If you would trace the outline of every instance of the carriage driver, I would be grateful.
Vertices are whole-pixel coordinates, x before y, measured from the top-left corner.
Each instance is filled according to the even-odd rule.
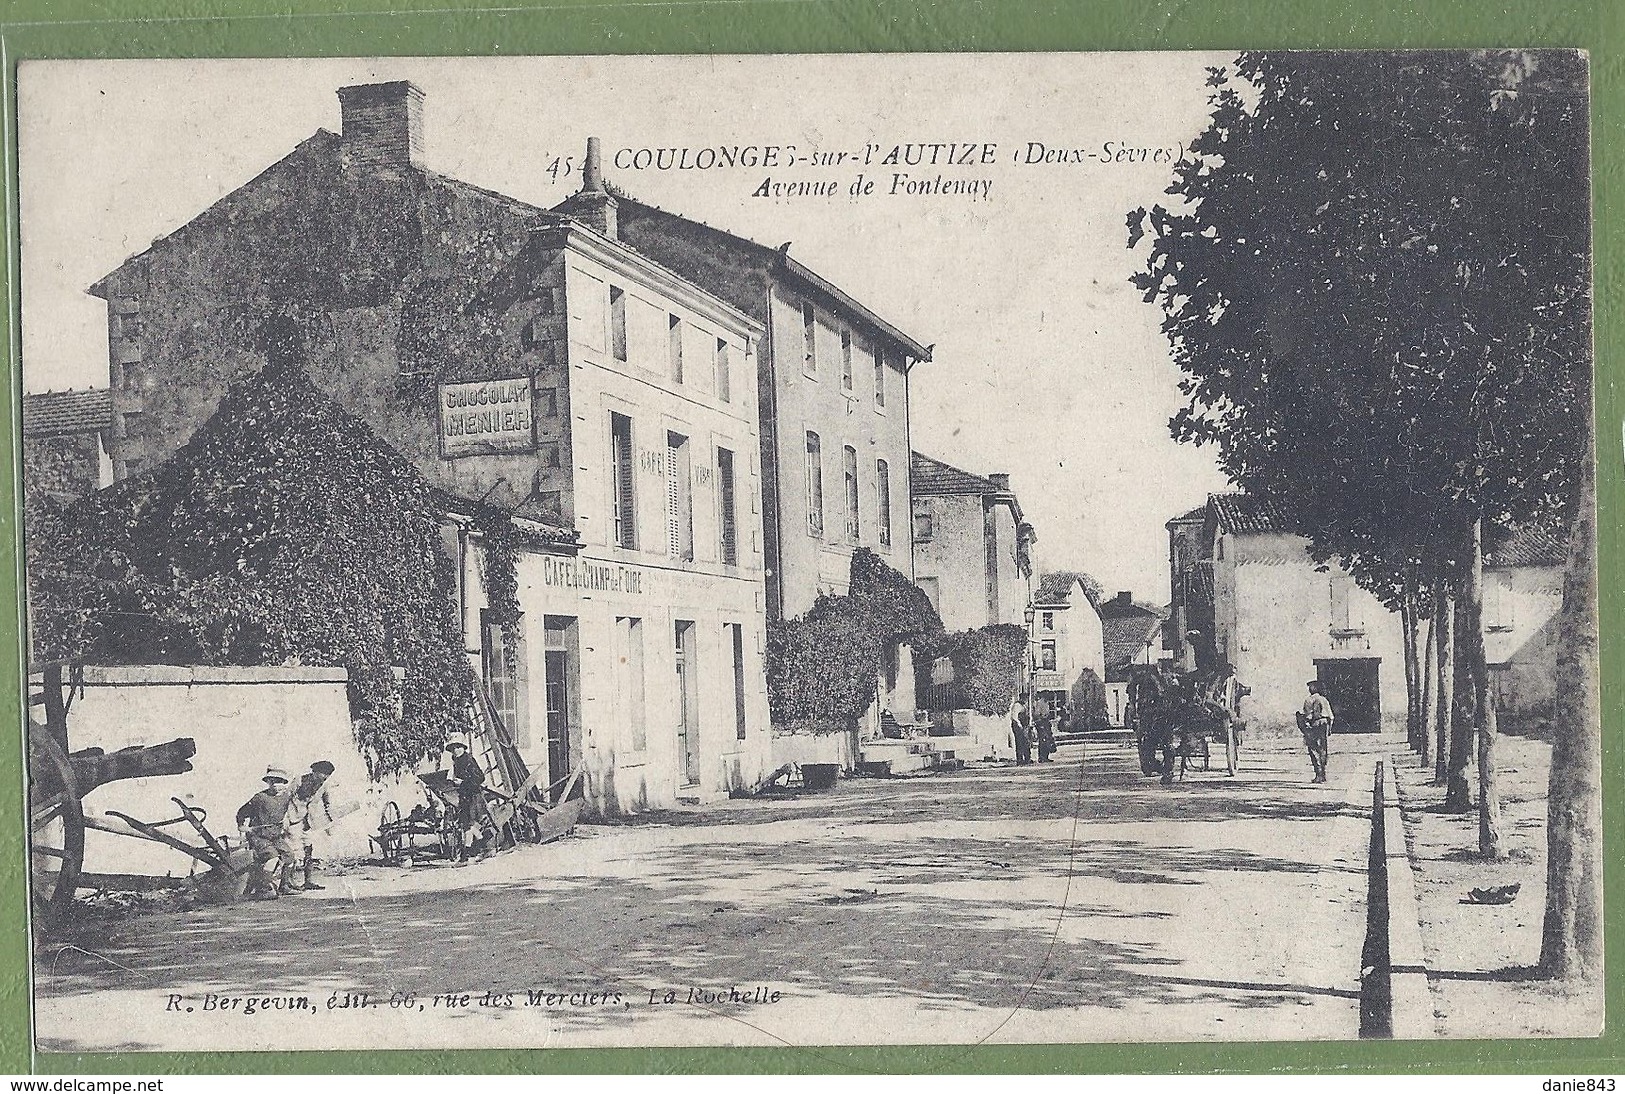
[[[292,798],[289,776],[285,770],[272,765],[261,779],[266,785],[238,810],[235,818],[245,844],[254,855],[256,871],[250,876],[249,894],[259,899],[275,899],[283,893],[291,893],[289,874],[296,864],[296,854],[289,826],[289,808]]]

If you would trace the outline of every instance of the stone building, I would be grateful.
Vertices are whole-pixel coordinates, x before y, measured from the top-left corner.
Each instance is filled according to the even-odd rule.
[[[64,505],[95,491],[110,481],[112,469],[108,453],[113,418],[111,394],[107,389],[26,394],[23,399],[22,482],[25,498],[50,498]]]
[[[1385,607],[1336,562],[1316,563],[1309,553],[1309,540],[1291,531],[1280,510],[1268,501],[1239,494],[1212,494],[1206,507],[1199,557],[1178,550],[1176,540],[1187,533],[1188,521],[1170,522],[1171,558],[1188,569],[1171,574],[1175,592],[1211,587],[1212,635],[1201,635],[1187,656],[1199,662],[1209,658],[1234,665],[1239,681],[1253,689],[1241,711],[1252,727],[1286,731],[1294,726],[1293,712],[1302,704],[1308,679],[1321,680],[1336,712],[1339,732],[1371,732],[1403,723],[1407,704],[1401,617]]]
[[[1103,639],[1108,723],[1115,727],[1124,727],[1128,704],[1128,681],[1133,666],[1154,664],[1171,657],[1171,651],[1165,648],[1164,639],[1168,616],[1166,610],[1135,600],[1130,591],[1119,591],[1109,600],[1104,600],[1099,607]]]
[[[1024,520],[1019,502],[1005,474],[975,475],[916,452],[912,456],[913,499],[912,522],[915,581],[932,601],[948,631],[968,630],[1001,623],[1023,625],[1031,599],[1035,532]]]
[[[1483,568],[1483,623],[1486,658],[1489,665],[1493,699],[1501,728],[1542,732],[1549,728],[1555,703],[1559,621],[1568,548],[1565,538],[1544,529],[1529,527],[1490,537]]]
[[[1084,688],[1099,689],[1105,678],[1104,632],[1100,613],[1098,588],[1088,576],[1069,570],[1042,575],[1033,596],[1034,619],[1030,636],[1033,661],[1032,688],[1036,698],[1050,705],[1076,710],[1082,705]]]
[[[423,165],[422,92],[407,82],[341,88],[342,134],[319,130],[281,160],[100,280],[90,291],[107,301],[112,399],[111,457],[116,476],[131,475],[170,455],[210,415],[232,378],[262,366],[250,334],[264,314],[293,314],[305,331],[312,380],[417,466],[448,498],[445,541],[462,574],[460,595],[469,656],[526,760],[551,783],[582,767],[593,809],[608,814],[720,796],[756,784],[770,752],[764,669],[764,585],[756,364],[762,324],[617,239],[612,206],[594,177],[569,209],[553,213],[439,174]],[[484,505],[505,509],[526,533],[517,563],[521,624],[508,630],[491,622],[479,514]]]
[[[790,255],[789,244],[773,248],[647,204],[612,188],[600,202],[612,208],[622,242],[707,289],[759,323],[765,331],[756,359],[760,405],[763,546],[767,569],[767,612],[770,619],[792,618],[806,612],[820,593],[846,593],[852,552],[864,545],[906,577],[914,577],[908,529],[910,482],[909,382],[913,366],[930,359],[931,349]]]

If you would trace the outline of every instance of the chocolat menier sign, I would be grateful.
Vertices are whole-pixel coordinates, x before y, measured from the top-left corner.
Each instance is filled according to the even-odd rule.
[[[446,457],[480,454],[525,452],[534,449],[532,398],[532,380],[521,378],[445,384],[439,386],[439,428],[441,454]]]

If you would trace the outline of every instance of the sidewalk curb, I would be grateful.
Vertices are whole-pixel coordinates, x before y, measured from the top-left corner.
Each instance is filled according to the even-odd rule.
[[[1384,782],[1382,798],[1385,871],[1386,875],[1392,1036],[1397,1039],[1430,1039],[1435,1037],[1434,1010],[1422,943],[1416,877],[1406,846],[1396,768],[1401,758],[1390,755],[1384,765]]]

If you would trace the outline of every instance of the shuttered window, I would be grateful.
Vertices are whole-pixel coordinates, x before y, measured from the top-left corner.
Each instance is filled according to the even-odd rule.
[[[612,519],[614,544],[631,550],[636,547],[634,494],[634,456],[631,418],[611,411],[610,418],[612,458]]]
[[[716,343],[714,360],[716,393],[720,400],[726,402],[731,401],[731,364],[729,347],[726,340],[719,338]]]
[[[878,537],[880,545],[884,547],[891,546],[892,536],[891,500],[889,478],[889,466],[887,461],[882,459],[876,462]]]
[[[822,536],[824,527],[824,513],[821,450],[821,443],[818,433],[809,430],[806,434],[806,468],[808,509],[807,514],[808,530],[810,534]]]
[[[852,446],[846,446],[843,451],[843,473],[846,508],[845,521],[845,533],[848,539],[855,541],[860,540],[860,503],[857,452]]]
[[[671,557],[686,561],[693,560],[691,484],[689,480],[690,456],[687,438],[677,433],[668,433],[666,458],[668,549]]]
[[[683,359],[683,331],[681,319],[675,315],[668,315],[668,360],[671,379],[677,383],[682,383],[684,378]]]
[[[719,520],[721,560],[728,565],[738,565],[738,549],[734,453],[727,449],[717,448],[717,459],[720,513]]]

